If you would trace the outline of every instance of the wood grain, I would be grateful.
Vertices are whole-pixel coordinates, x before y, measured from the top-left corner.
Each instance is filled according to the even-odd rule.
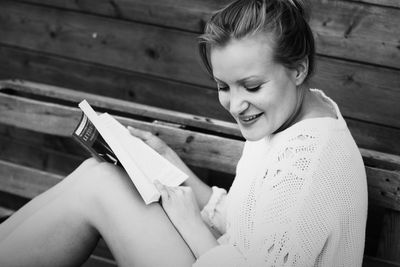
[[[107,258],[100,257],[95,255],[91,255],[87,261],[81,266],[84,267],[117,267],[117,265],[115,261],[107,259]]]
[[[189,164],[194,166],[203,167],[228,173],[234,173],[236,164],[240,156],[244,142],[210,134],[201,133],[171,126],[141,121],[124,117],[116,116],[123,124],[129,125],[150,131],[159,136],[164,140]],[[69,136],[74,128],[80,115],[80,111],[76,108],[29,99],[22,97],[0,94],[0,122],[11,125],[36,131],[62,136]],[[376,203],[385,207],[396,210],[400,210],[400,170],[393,171],[380,169],[376,167],[367,167],[370,198]],[[390,156],[380,153],[376,156],[374,156],[375,160]],[[372,150],[364,153],[364,157],[373,154]],[[391,161],[399,160],[397,156],[392,156]]]
[[[400,9],[385,8],[371,5],[365,5],[347,1],[315,1],[312,18],[310,24],[313,30],[317,46],[317,53],[367,63],[371,63],[396,68],[400,68],[399,57],[400,59],[400,39],[397,37],[400,36]]]
[[[378,168],[382,168],[387,170],[396,171],[400,171],[400,156],[398,155],[390,154],[362,148],[360,148],[360,151],[364,159],[364,163],[369,166]]]
[[[198,86],[153,76],[143,75],[138,73],[105,66],[98,65],[30,51],[7,47],[0,46],[0,58],[5,60],[0,66],[0,79],[22,79],[71,88],[75,90],[122,99],[134,102],[186,113],[228,121],[232,120],[230,116],[221,106],[218,101],[218,97],[215,88]]]
[[[188,164],[195,166],[206,166],[211,169],[229,173],[234,173],[236,163],[240,156],[243,142],[222,137],[215,136],[183,129],[172,126],[140,121],[116,116],[124,125],[128,125],[151,131],[159,136],[178,152],[178,154],[184,158]],[[69,137],[72,133],[79,120],[81,113],[79,109],[65,106],[28,99],[22,100],[15,96],[0,95],[0,122],[6,124],[35,131],[56,135]]]
[[[400,262],[400,257],[399,253],[400,249],[400,242],[399,244],[400,236],[400,212],[397,210],[388,210],[384,216],[382,229],[381,236],[379,243],[377,256],[383,258],[394,261]]]
[[[399,42],[400,30],[398,26],[400,22],[400,10],[386,7],[348,1],[327,1],[311,0],[312,16],[310,24],[315,34],[317,45],[318,53],[348,59],[399,68]],[[204,22],[210,15],[212,11],[231,1],[224,0],[218,1],[183,0],[171,1],[156,0],[152,1],[133,1],[119,0],[98,2],[93,0],[79,1],[45,1],[31,0],[23,2],[30,2],[36,4],[42,4],[82,12],[108,16],[119,19],[142,22],[148,24],[160,25],[198,33],[202,31]],[[384,5],[393,6],[398,6],[394,0],[384,0]],[[378,0],[370,0],[374,4]]]
[[[209,130],[239,137],[240,133],[238,128],[235,124],[223,121],[170,110],[126,101],[104,96],[98,96],[96,95],[64,88],[26,81],[20,80],[15,80],[11,81],[0,81],[0,90],[13,89],[16,94],[28,94],[27,97],[31,95],[44,98],[51,98],[46,101],[57,103],[57,101],[68,102],[70,106],[76,107],[79,102],[85,99],[95,107],[102,109],[111,109],[115,112],[124,113],[134,117],[139,117],[143,120],[154,121],[159,120],[176,124],[183,127],[195,127],[204,130]]]
[[[18,134],[20,135],[9,137],[0,133],[0,158],[1,160],[13,162],[24,166],[46,171],[64,176],[72,172],[83,160],[89,156],[74,140],[70,139],[66,142],[65,138],[53,136],[46,136],[46,141],[38,133],[30,131],[25,131],[26,135]],[[73,146],[75,154],[68,153],[68,150],[72,150]],[[72,144],[71,148],[65,149],[66,146]],[[38,138],[34,142],[30,141],[34,138]],[[0,127],[5,127],[4,125],[0,125]]]
[[[377,205],[394,210],[400,211],[400,171],[390,171],[367,166],[366,169],[368,184],[368,194],[370,199],[372,199],[374,204]]]
[[[346,122],[356,142],[359,147],[365,148],[373,150],[377,150],[381,152],[395,154],[400,156],[400,144],[397,140],[399,139],[400,133],[398,129],[387,126],[383,126],[378,124],[366,123],[361,121],[355,120],[347,119]]]
[[[161,25],[172,28],[200,33],[203,29],[205,22],[213,11],[219,9],[231,1],[227,0],[154,0],[150,2],[139,0],[115,0],[111,1],[105,0],[81,0],[77,1],[69,0],[24,0],[23,2],[52,7],[61,8],[86,13],[105,16],[119,19],[146,23],[150,24]]]
[[[347,62],[324,57],[317,57],[317,70],[315,74],[311,79],[310,86],[321,89],[338,104],[342,113],[346,117],[364,121],[373,122],[383,125],[400,128],[400,107],[398,103],[400,99],[400,71],[394,71],[389,69],[374,67],[357,63]]]
[[[47,172],[42,171],[27,167],[0,160],[0,185],[1,191],[24,197],[31,199],[32,198],[42,193],[59,182],[62,178],[61,176]]]
[[[400,263],[387,260],[385,260],[375,257],[368,256],[364,256],[362,267],[400,267]]]
[[[3,221],[3,218],[9,217],[13,212],[13,211],[7,208],[1,207],[0,205],[0,224],[2,219]]]
[[[0,1],[0,31],[2,35],[0,42],[3,44],[60,55],[66,57],[119,68],[145,74],[149,74],[195,84],[213,86],[214,83],[202,68],[197,52],[197,38],[195,34],[143,24],[110,19],[54,9],[23,5],[14,2]]]
[[[125,71],[66,59],[42,54],[36,54],[29,51],[9,48],[0,46],[0,56],[5,59],[5,63],[0,66],[0,77],[7,78],[13,78],[17,77],[40,82],[73,88],[82,91],[124,99],[174,110],[178,110],[196,115],[231,121],[230,116],[218,103],[216,90],[205,87],[191,85]],[[400,128],[400,108],[397,103],[400,98],[400,71],[368,66],[324,57],[318,57],[318,70],[310,82],[311,87],[322,89],[338,103],[345,117]]]

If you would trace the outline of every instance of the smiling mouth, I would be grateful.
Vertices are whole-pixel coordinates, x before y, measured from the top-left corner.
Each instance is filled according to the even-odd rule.
[[[253,122],[261,116],[263,115],[263,113],[259,113],[259,114],[248,116],[243,116],[239,117],[240,121],[243,123],[251,123]]]

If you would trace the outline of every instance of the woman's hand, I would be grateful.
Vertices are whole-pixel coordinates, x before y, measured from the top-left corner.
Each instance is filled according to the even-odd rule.
[[[189,178],[184,182],[184,185],[189,185],[194,191],[197,200],[201,208],[207,203],[212,192],[210,187],[203,183],[189,168],[182,160],[176,152],[171,148],[162,140],[158,137],[150,132],[138,129],[128,126],[128,129],[132,135],[139,138],[165,158],[174,165],[182,171],[187,174]]]
[[[172,222],[179,230],[183,228],[191,228],[203,223],[200,214],[200,210],[193,192],[191,188],[186,186],[171,187],[163,185],[160,182],[156,181],[155,184],[161,195],[161,202],[164,209],[168,216]]]
[[[140,139],[169,161],[174,165],[189,175],[191,175],[191,174],[186,166],[180,158],[173,149],[168,146],[164,141],[152,133],[148,131],[142,130],[128,126],[128,131],[129,129],[130,134]]]
[[[173,151],[165,142],[155,135],[148,131],[146,131],[135,128],[129,126],[127,127],[131,135],[132,135],[139,138],[140,139],[155,150],[157,152],[161,155],[165,157],[168,156],[171,151]]]
[[[161,195],[161,203],[165,211],[169,218],[191,249],[195,256],[197,258],[210,249],[218,245],[217,241],[203,221],[201,217],[199,207],[193,192],[191,188],[183,186],[175,187],[168,187],[158,182],[154,182]]]

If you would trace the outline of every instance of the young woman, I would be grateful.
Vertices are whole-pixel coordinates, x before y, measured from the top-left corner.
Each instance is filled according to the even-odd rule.
[[[145,206],[124,172],[114,166],[89,159],[59,184],[30,202],[0,226],[0,266],[72,266],[81,264],[88,256],[102,235],[120,266],[229,266],[361,266],[362,261],[367,210],[367,186],[363,163],[356,145],[336,104],[321,91],[307,88],[305,83],[314,68],[314,42],[303,3],[298,0],[238,0],[214,14],[200,40],[200,51],[207,68],[217,83],[220,102],[236,120],[246,141],[242,156],[237,167],[237,174],[228,194],[222,189],[209,187],[199,180],[168,146],[152,134],[131,128],[131,133],[141,138],[191,176],[184,186],[172,188],[156,184],[162,195],[161,204]]]

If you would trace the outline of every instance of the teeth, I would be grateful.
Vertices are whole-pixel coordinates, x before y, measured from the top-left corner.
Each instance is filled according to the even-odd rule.
[[[245,121],[250,121],[258,117],[258,115],[254,115],[247,118],[242,119]]]

